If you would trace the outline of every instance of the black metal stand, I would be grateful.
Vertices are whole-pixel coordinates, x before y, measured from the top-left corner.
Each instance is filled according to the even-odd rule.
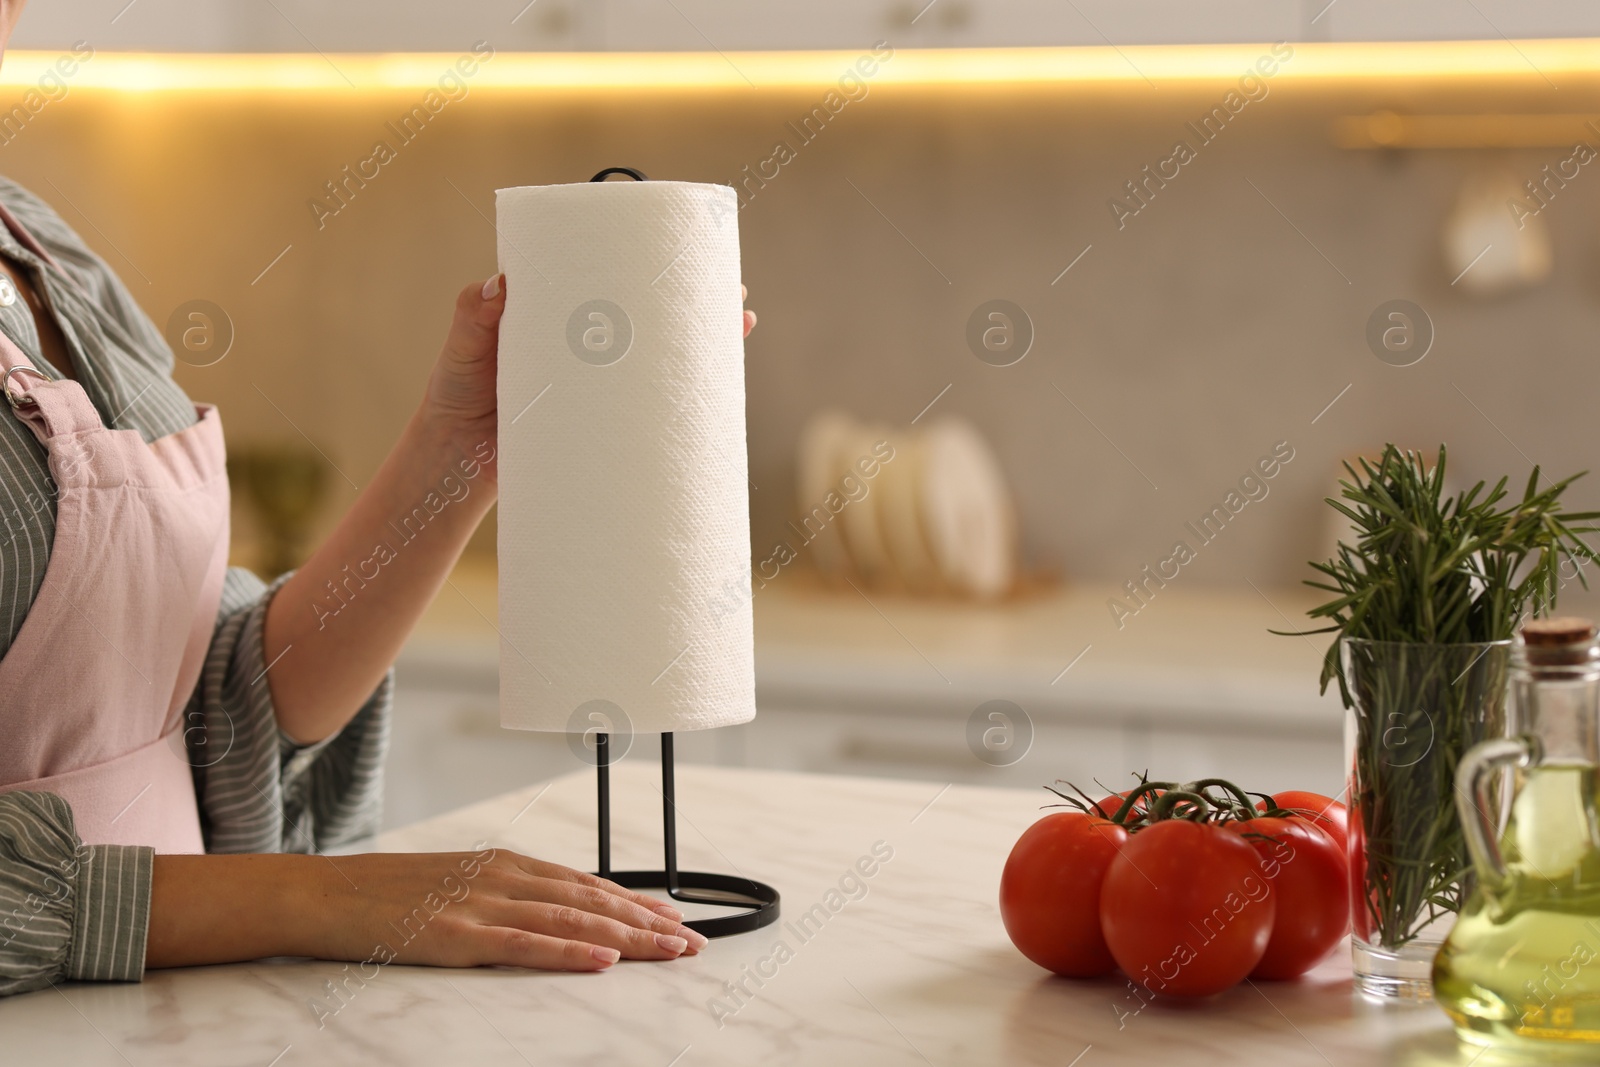
[[[780,894],[771,886],[738,876],[678,870],[676,852],[674,756],[673,735],[669,732],[661,734],[664,862],[664,871],[611,871],[610,860],[609,737],[604,733],[596,733],[598,848],[598,875],[631,889],[665,889],[669,897],[675,901],[745,909],[734,914],[686,921],[685,925],[709,938],[752,931],[775,922],[779,916]]]

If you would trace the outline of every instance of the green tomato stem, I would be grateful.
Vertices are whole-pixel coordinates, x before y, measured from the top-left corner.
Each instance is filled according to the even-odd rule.
[[[1150,810],[1150,818],[1152,822],[1172,818],[1183,818],[1195,821],[1204,821],[1213,808],[1212,802],[1202,793],[1181,789],[1172,789],[1167,791],[1158,799]],[[1175,810],[1180,803],[1189,806],[1182,814]]]

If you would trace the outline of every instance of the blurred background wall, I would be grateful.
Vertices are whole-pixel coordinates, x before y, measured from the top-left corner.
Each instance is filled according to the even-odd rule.
[[[1288,441],[1296,458],[1187,571],[1203,583],[1296,582],[1324,538],[1324,497],[1340,458],[1393,440],[1425,449],[1447,440],[1463,474],[1525,476],[1534,462],[1562,474],[1596,465],[1594,348],[1600,313],[1600,167],[1584,165],[1539,214],[1552,239],[1553,271],[1543,284],[1502,297],[1472,296],[1441,255],[1441,234],[1464,180],[1499,172],[1518,185],[1571,155],[1570,149],[1357,151],[1334,146],[1330,123],[1377,109],[1565,111],[1593,98],[1594,84],[1553,87],[1532,72],[1494,85],[1444,81],[1391,85],[1274,81],[1122,226],[1107,202],[1163,159],[1234,83],[1089,87],[864,87],[809,143],[794,128],[828,88],[536,92],[467,87],[333,216],[309,206],[352,166],[417,102],[418,92],[127,94],[73,87],[0,147],[0,169],[50,201],[118,271],[158,325],[188,300],[212,300],[230,316],[237,336],[226,359],[178,371],[193,396],[220,403],[234,445],[313,441],[338,468],[320,521],[329,521],[371,474],[416,404],[460,287],[494,272],[494,188],[584,180],[601,167],[627,163],[657,177],[738,183],[786,142],[795,153],[771,181],[742,185],[744,273],[762,322],[747,346],[754,547],[764,555],[794,510],[793,447],[804,418],[826,405],[901,427],[925,410],[969,416],[993,439],[1019,496],[1027,557],[1077,578],[1124,580],[1155,561],[1275,443]],[[991,297],[1021,305],[1037,330],[1032,352],[1010,368],[980,363],[964,341],[968,315]],[[1427,358],[1408,368],[1381,363],[1364,339],[1369,315],[1396,297],[1421,304],[1437,334]],[[1575,492],[1577,502],[1600,500],[1598,479]],[[492,552],[492,528],[474,546]]]
[[[179,350],[178,378],[195,397],[221,404],[234,458],[290,450],[311,466],[279,465],[280,504],[304,504],[318,468],[325,488],[310,524],[324,530],[368,480],[416,406],[460,289],[495,272],[494,189],[585,179],[608,165],[738,187],[745,278],[762,321],[746,346],[753,558],[765,561],[796,511],[796,438],[818,409],[839,408],[895,434],[944,416],[965,416],[993,443],[1014,491],[1028,563],[1066,576],[1062,591],[983,604],[841,585],[827,596],[791,566],[756,599],[758,719],[682,738],[683,760],[1018,786],[1152,769],[1181,780],[1220,773],[1262,787],[1340,788],[1343,713],[1316,685],[1326,641],[1282,639],[1317,595],[1294,587],[1338,533],[1324,504],[1341,460],[1391,441],[1423,449],[1450,444],[1455,481],[1595,466],[1593,342],[1600,319],[1599,11],[1580,0],[1073,0],[480,0],[321,4],[306,0],[36,0],[23,18],[0,92],[0,170],[47,198],[114,267]],[[407,644],[398,668],[386,819],[398,826],[581,765],[562,737],[500,729],[493,521]],[[973,314],[992,299],[1013,303],[1036,337],[1023,360],[993,367],[968,345]],[[1120,628],[1106,601],[1183,539],[1198,551],[1157,607]],[[245,465],[236,480],[235,561],[270,570],[270,543],[250,496],[267,466]],[[1191,532],[1265,455],[1293,455],[1209,544]],[[241,74],[245,89],[151,90],[175,61],[126,56],[137,51],[193,52],[213,83]],[[1397,300],[1431,339],[1420,362],[1372,342]],[[1009,706],[1019,730],[1014,762],[994,762],[984,743],[994,700]],[[993,63],[979,81],[894,82],[911,63]],[[225,358],[177,344],[201,306],[233,340]],[[1029,54],[983,50],[1012,45],[1096,46],[1044,55],[1045,81],[1011,78]],[[373,88],[386,50],[418,53],[397,89]],[[799,47],[833,50],[799,80],[776,76]],[[45,64],[77,47],[76,73],[42,81]],[[880,72],[841,77],[880,40]],[[1600,474],[1571,495],[1576,507],[1600,503]],[[319,80],[319,89],[262,88],[291,75]],[[1509,271],[1525,281],[1495,294],[1481,284]],[[1600,599],[1563,596],[1562,608],[1600,612]],[[1049,81],[1099,63],[1096,79]]]

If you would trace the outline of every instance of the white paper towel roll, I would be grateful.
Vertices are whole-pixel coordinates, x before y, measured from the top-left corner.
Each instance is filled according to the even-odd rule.
[[[618,181],[498,190],[499,261],[509,292],[499,340],[499,579],[501,715],[504,727],[577,732],[595,724],[582,709],[604,700],[627,716],[617,728],[645,732],[692,730],[746,722],[755,715],[739,248],[736,194],[726,186],[658,181]]]

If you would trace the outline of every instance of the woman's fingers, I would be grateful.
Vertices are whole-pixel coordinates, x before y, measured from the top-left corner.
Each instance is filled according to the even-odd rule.
[[[482,965],[493,965],[564,971],[598,971],[609,967],[620,958],[620,953],[612,948],[512,927],[481,926],[469,936],[476,942]]]
[[[683,913],[669,904],[656,898],[627,889],[610,880],[560,865],[520,856],[522,870],[536,877],[553,879],[601,889],[609,893],[674,920],[682,920]]]
[[[521,870],[532,878],[516,892],[519,898],[562,905],[606,917],[629,926],[684,942],[684,947],[670,953],[686,952],[694,955],[709,942],[704,936],[682,924],[683,912],[660,900],[625,888],[612,881],[560,865],[518,856]]]
[[[569,905],[545,902],[507,900],[485,910],[484,921],[500,926],[519,929],[553,938],[582,942],[615,950],[629,959],[650,960],[673,959],[683,954],[688,946],[686,938],[636,927],[609,917]]]
[[[676,952],[696,952],[708,942],[704,936],[674,920],[599,887],[551,879],[534,879],[523,891],[522,899],[563,906],[606,918],[640,931],[670,937]]]

